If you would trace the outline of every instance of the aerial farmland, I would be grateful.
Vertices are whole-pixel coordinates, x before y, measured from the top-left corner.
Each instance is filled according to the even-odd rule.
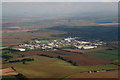
[[[103,3],[105,4],[97,3],[41,3],[15,3],[4,3],[3,13],[2,36],[2,44],[0,50],[1,58],[0,56],[2,66],[0,69],[4,73],[0,73],[4,80],[12,80],[10,79],[20,80],[43,79],[41,80],[48,79],[61,80],[84,79],[90,79],[88,78],[94,79],[98,78],[103,79],[118,79],[118,75],[120,63],[119,54],[119,46],[118,48],[119,43],[118,36],[119,38],[118,25],[118,19],[116,14],[117,8],[117,3]]]

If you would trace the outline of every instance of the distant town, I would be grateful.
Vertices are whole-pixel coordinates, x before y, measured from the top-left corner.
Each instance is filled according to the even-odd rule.
[[[93,42],[89,41],[81,41],[77,40],[77,37],[72,37],[74,38],[69,37],[69,38],[58,39],[54,40],[40,40],[36,39],[31,41],[29,41],[23,44],[18,45],[19,48],[15,48],[21,51],[25,51],[27,49],[36,49],[47,50],[47,51],[51,50],[55,50],[63,48],[67,48],[82,49],[90,49],[97,48],[97,47],[102,45],[106,43],[105,42],[99,41],[91,41]]]

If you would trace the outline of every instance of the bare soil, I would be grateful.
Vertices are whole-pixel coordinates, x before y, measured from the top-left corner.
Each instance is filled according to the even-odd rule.
[[[1,72],[3,73],[1,74],[0,75],[4,76],[8,75],[6,76],[11,75],[18,75],[18,74],[13,68],[9,67],[5,67],[5,68],[0,69],[0,73]]]
[[[76,74],[69,77],[67,78],[118,78],[118,71],[108,71],[106,72],[100,72],[90,73],[86,73]],[[69,79],[65,79],[63,80],[67,80]]]

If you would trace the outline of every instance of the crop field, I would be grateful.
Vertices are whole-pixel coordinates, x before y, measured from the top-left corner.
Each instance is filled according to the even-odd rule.
[[[92,52],[100,50],[104,50],[108,48],[106,47],[99,47],[95,49],[82,50],[80,49],[63,49],[66,51],[77,52],[84,53],[88,52]]]
[[[56,53],[61,54],[63,53],[67,55],[63,56],[65,58],[74,62],[76,62],[77,65],[97,65],[108,64],[112,62],[110,61],[98,58],[95,57],[82,54],[70,52],[60,51],[55,51]]]
[[[119,25],[119,23],[99,23],[101,24],[96,24],[99,25],[107,26],[110,25]]]
[[[17,63],[9,63],[3,64],[3,67],[10,66],[15,67],[13,68],[17,70],[16,71],[24,75],[25,77],[30,78],[65,78],[66,76],[81,72],[92,70],[96,70],[109,69],[117,69],[117,66],[115,65],[110,64],[106,65],[102,65],[90,66],[74,66],[65,61],[55,58],[48,58],[48,57],[33,55],[35,56],[30,56],[28,57],[33,57],[34,59],[34,61],[26,62],[26,64],[22,64],[21,62]]]
[[[74,74],[63,80],[69,80],[69,78],[87,78],[85,77],[90,78],[118,78],[118,71],[110,71],[106,72],[102,72],[88,73],[84,73],[80,74],[82,73]]]
[[[3,69],[0,69],[0,71],[1,71],[3,76],[5,76],[8,75],[6,76],[11,75],[18,75],[18,74],[15,70],[10,67],[3,67]],[[1,75],[1,74],[0,73],[0,75]]]
[[[2,36],[2,42],[3,40],[2,46],[7,47],[13,45],[21,44],[22,43],[26,41],[30,40],[34,38],[39,38],[43,39],[41,38],[47,39],[45,38],[49,39],[47,38],[52,38],[51,35],[65,34],[64,33],[64,32],[52,30],[51,31],[47,31],[39,30],[41,31],[37,31],[33,33],[34,32],[13,32],[3,33]]]
[[[113,63],[111,61],[107,60],[106,60],[92,56],[84,55],[85,54],[80,54],[69,52],[67,52],[59,50],[58,51],[54,51],[50,52],[46,51],[31,51],[19,53],[19,54],[26,55],[36,55],[37,54],[41,56],[51,57],[60,59],[66,61],[70,63],[75,63],[75,65],[100,65]]]
[[[85,53],[85,54],[98,57],[98,58],[102,58],[108,60],[113,60],[111,61],[118,60],[119,55],[118,54],[118,50],[101,50],[99,51],[91,52]]]
[[[12,80],[20,80],[15,76],[2,76],[2,80],[9,80],[7,79]]]

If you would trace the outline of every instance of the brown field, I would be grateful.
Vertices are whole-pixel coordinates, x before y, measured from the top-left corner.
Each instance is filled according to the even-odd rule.
[[[73,75],[69,77],[68,76],[68,79],[67,78],[63,80],[68,80],[69,80],[69,78],[118,78],[118,71],[108,71],[106,72],[102,72],[88,73],[81,73]]]
[[[10,29],[14,29],[15,28],[15,29],[21,29],[21,27],[13,26],[13,27],[5,27],[5,28],[8,28],[9,29],[10,28]],[[4,27],[3,27],[4,28]]]
[[[40,28],[45,28],[57,26],[62,25],[66,22],[64,20],[62,21],[56,22],[49,24],[45,25],[41,25],[35,26],[33,27]]]
[[[25,29],[23,30],[3,30],[3,32],[22,32],[33,31],[37,31],[39,29]]]
[[[36,25],[32,26],[34,25],[28,26],[20,26],[17,24],[22,24],[22,22],[33,22],[35,21],[31,18],[32,19],[20,19],[14,20],[10,19],[12,20],[7,20],[3,21],[4,24],[11,23],[15,25],[11,25],[10,27],[10,25],[3,27],[1,28],[3,28],[2,32],[2,36],[3,44],[1,44],[5,47],[11,46],[12,45],[16,45],[24,42],[25,41],[29,40],[33,38],[45,38],[43,39],[51,37],[51,35],[56,35],[63,34],[66,32],[53,30],[43,31],[36,31],[38,30],[42,28],[42,29],[44,28],[56,26],[60,25],[65,23],[65,22],[64,20],[52,22],[44,23],[40,25]],[[53,17],[55,16],[49,18],[45,17],[47,18],[40,18],[40,20],[44,20],[48,19],[52,20],[50,19],[57,19],[57,17]],[[27,31],[34,31],[34,33],[31,33]]]
[[[120,23],[95,23],[98,25],[106,26],[113,25],[118,25]]]
[[[34,32],[34,34],[29,32],[12,32],[14,33],[10,32],[6,33],[3,32],[2,37],[2,42],[3,40],[2,45],[2,46],[7,47],[11,45],[15,45],[23,43],[25,41],[31,40],[33,38],[47,38],[51,37],[51,35],[65,34],[63,33],[65,32],[59,31],[49,30],[49,33],[48,31],[42,32],[43,31],[39,32]]]
[[[9,47],[0,47],[0,49],[4,49]]]
[[[29,59],[34,59],[31,57],[18,57],[20,58],[16,58],[8,59],[12,61],[17,60]]]
[[[49,52],[45,51],[30,51],[18,53],[24,55],[29,55],[42,54],[47,55],[51,57],[55,57],[55,58],[59,56],[67,60],[68,61],[72,61],[76,63],[78,65],[100,65],[107,64],[111,63],[111,61],[102,59],[101,58],[97,58],[93,56],[83,55],[85,54],[79,54],[71,52],[67,52],[58,50],[58,51]]]
[[[0,73],[1,72],[3,73],[1,74],[0,75],[4,76],[13,75],[18,75],[20,73],[18,73],[11,67],[2,67],[4,68],[0,69]]]
[[[100,47],[98,48],[85,50],[75,49],[64,49],[65,51],[78,52],[84,53],[89,52],[94,52],[95,51],[107,49],[107,47]]]

